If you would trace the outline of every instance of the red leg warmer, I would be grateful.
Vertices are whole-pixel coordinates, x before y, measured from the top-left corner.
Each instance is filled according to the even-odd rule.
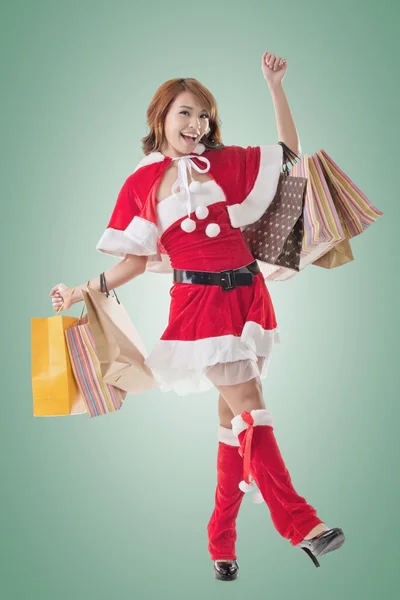
[[[207,527],[209,543],[208,548],[212,560],[236,560],[235,545],[237,536],[236,529],[236,520],[244,493],[238,487],[243,475],[243,460],[239,453],[239,443],[237,438],[230,429],[219,426],[218,438],[217,471],[217,483],[215,495],[215,506]]]
[[[271,413],[264,409],[245,411],[232,420],[233,431],[238,437],[240,444],[239,452],[243,457],[243,481],[248,483],[251,474],[261,494],[269,508],[273,524],[278,532],[295,546],[308,534],[313,527],[322,522],[318,517],[314,508],[302,497],[298,495],[292,483],[291,478],[281,455],[273,430]]]

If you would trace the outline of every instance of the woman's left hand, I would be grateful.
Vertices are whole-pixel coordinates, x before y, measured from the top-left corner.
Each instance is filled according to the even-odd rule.
[[[287,70],[287,63],[286,59],[285,59],[266,51],[262,57],[262,64],[261,66],[264,77],[271,89],[272,87],[281,85]]]

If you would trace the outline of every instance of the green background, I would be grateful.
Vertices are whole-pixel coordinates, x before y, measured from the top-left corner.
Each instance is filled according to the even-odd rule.
[[[364,1],[306,2],[225,1],[177,2],[13,1],[1,3],[2,135],[2,424],[1,561],[0,596],[5,599],[73,600],[242,598],[367,599],[398,597],[398,407],[398,225],[397,160],[398,152],[397,3]],[[49,291],[54,284],[78,285],[116,263],[94,249],[108,222],[119,188],[141,158],[140,138],[147,132],[144,114],[157,87],[172,77],[196,77],[213,92],[219,105],[224,144],[253,145],[277,143],[277,132],[271,98],[259,65],[265,49],[288,59],[284,85],[305,154],[324,148],[385,215],[352,243],[355,261],[332,271],[311,266],[291,281],[269,283],[283,342],[276,348],[264,389],[266,405],[273,413],[277,438],[297,490],[313,504],[329,527],[342,526],[348,539],[341,550],[322,557],[317,571],[309,558],[274,531],[266,505],[254,505],[246,495],[238,520],[240,578],[231,584],[214,580],[207,545],[206,526],[213,507],[216,474],[217,390],[185,397],[155,391],[127,398],[122,411],[104,417],[36,418],[32,417],[30,318],[53,315]],[[121,299],[150,350],[167,324],[171,276],[148,273],[118,290]],[[75,305],[67,314],[79,316],[81,305]]]

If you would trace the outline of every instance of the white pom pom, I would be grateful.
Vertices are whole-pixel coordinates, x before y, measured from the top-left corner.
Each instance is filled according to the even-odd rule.
[[[241,491],[245,493],[253,491],[254,487],[252,483],[246,483],[243,479],[239,484],[239,486],[238,486]]]
[[[211,224],[207,225],[205,232],[208,237],[213,237],[217,236],[220,232],[220,227],[218,224],[214,223],[209,223]]]
[[[201,191],[202,185],[200,182],[196,181],[192,181],[189,186],[189,188],[190,192],[194,193],[198,193]]]
[[[196,225],[195,221],[189,218],[186,218],[186,219],[182,221],[181,226],[182,230],[183,230],[188,233],[191,232],[192,232],[196,229]]]
[[[255,503],[260,503],[264,502],[264,500],[260,492],[258,491],[254,493],[252,497],[252,501]]]
[[[203,219],[207,217],[209,213],[209,209],[205,205],[201,205],[197,207],[195,213],[198,219]]]

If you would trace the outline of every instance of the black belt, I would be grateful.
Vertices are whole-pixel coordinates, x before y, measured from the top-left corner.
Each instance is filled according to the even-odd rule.
[[[255,261],[241,268],[233,270],[227,270],[219,272],[209,272],[193,271],[177,269],[173,269],[173,281],[180,283],[190,283],[212,285],[220,285],[224,291],[233,289],[237,286],[244,285],[251,285],[253,281],[254,275],[261,271],[256,260]]]

